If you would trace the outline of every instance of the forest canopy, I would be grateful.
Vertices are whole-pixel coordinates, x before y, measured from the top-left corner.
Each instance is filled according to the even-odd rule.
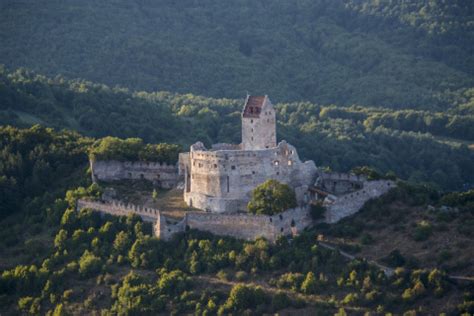
[[[472,87],[474,83],[473,24],[473,9],[471,0],[387,1],[355,0],[285,0],[263,1],[234,0],[225,2],[213,0],[197,1],[106,1],[101,3],[91,0],[56,0],[25,2],[6,0],[0,5],[0,60],[10,68],[27,67],[51,76],[62,74],[70,78],[82,78],[114,86],[118,85],[138,90],[200,94],[216,98],[240,98],[247,91],[252,94],[267,94],[283,102],[303,100],[325,104],[383,106],[393,108],[446,109],[452,106],[452,94]]]
[[[170,164],[175,164],[178,159],[178,155],[182,150],[180,146],[178,145],[162,143],[158,144],[144,144],[142,139],[138,138],[132,138],[122,139],[110,136],[98,140],[93,144],[89,150],[89,155],[91,159],[100,160],[136,161],[159,162]]]

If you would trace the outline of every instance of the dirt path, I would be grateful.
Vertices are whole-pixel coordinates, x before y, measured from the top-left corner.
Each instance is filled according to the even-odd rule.
[[[193,277],[197,281],[200,287],[205,288],[221,289],[228,292],[234,286],[238,284],[243,284],[257,286],[261,286],[264,292],[273,296],[279,292],[283,292],[290,298],[294,300],[298,299],[304,301],[308,307],[303,309],[294,310],[287,310],[279,311],[279,315],[293,315],[297,313],[300,315],[314,315],[314,310],[318,305],[332,307],[329,303],[332,297],[325,295],[318,295],[314,294],[306,295],[301,294],[288,289],[281,289],[272,286],[263,280],[252,280],[242,281],[226,280],[220,279],[212,275],[201,275]],[[367,309],[359,307],[352,307],[345,305],[341,305],[337,299],[333,307],[337,309],[342,307],[347,311],[351,310],[364,311]]]
[[[346,258],[350,260],[356,259],[357,257],[339,249],[336,247],[321,241],[318,241],[318,244],[324,248],[339,252],[339,254]],[[368,260],[364,258],[360,258],[365,260],[369,263],[377,267],[382,270],[385,274],[385,275],[389,277],[393,275],[395,271],[395,269],[383,265],[373,260]],[[450,279],[454,280],[463,281],[474,282],[474,277],[466,276],[462,276],[448,275],[447,277]]]

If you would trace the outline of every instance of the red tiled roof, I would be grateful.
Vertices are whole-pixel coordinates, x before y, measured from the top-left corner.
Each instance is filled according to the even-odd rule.
[[[262,108],[265,100],[265,96],[249,96],[245,105],[243,113],[243,117],[259,117]]]

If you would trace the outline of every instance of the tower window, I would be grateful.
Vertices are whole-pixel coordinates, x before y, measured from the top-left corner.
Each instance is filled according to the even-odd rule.
[[[234,170],[237,168],[235,166],[231,166],[231,169]]]
[[[253,119],[252,118],[251,123],[253,123]]]

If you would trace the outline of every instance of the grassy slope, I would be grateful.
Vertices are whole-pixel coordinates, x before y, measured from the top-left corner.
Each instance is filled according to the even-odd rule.
[[[405,259],[404,267],[411,268],[443,268],[451,275],[474,276],[474,264],[473,259],[474,247],[472,229],[474,221],[472,212],[466,211],[460,213],[439,211],[439,206],[434,210],[429,210],[428,205],[435,202],[413,203],[414,196],[391,198],[389,193],[388,200],[384,198],[367,204],[360,212],[330,227],[324,232],[328,241],[358,256],[373,260],[385,265],[396,267],[392,262],[386,260],[392,251],[398,250]],[[424,225],[425,229],[419,228]]]

